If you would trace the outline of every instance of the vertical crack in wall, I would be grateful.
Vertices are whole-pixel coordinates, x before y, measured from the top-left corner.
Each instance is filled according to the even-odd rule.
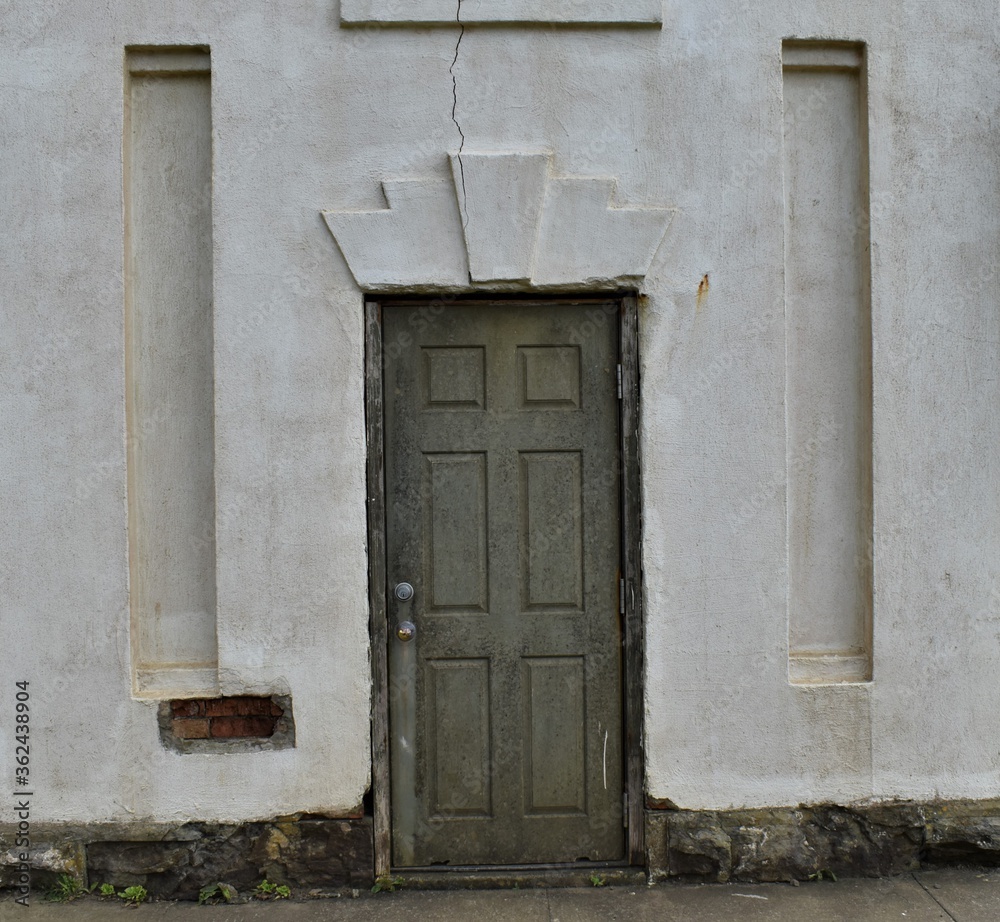
[[[461,205],[463,224],[463,230],[467,230],[468,216],[466,205],[466,194],[464,170],[464,165],[462,158],[465,142],[465,136],[462,128],[457,118],[457,77],[455,73],[455,67],[458,60],[460,47],[465,33],[465,27],[461,18],[461,8],[463,0],[457,0],[456,20],[461,29],[456,44],[454,57],[449,70],[453,84],[453,96],[452,119],[459,133],[461,139],[457,158],[459,165],[460,176],[462,188],[462,196]]]

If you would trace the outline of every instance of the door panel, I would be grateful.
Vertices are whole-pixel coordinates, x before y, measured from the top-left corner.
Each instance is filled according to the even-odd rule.
[[[383,306],[387,578],[389,601],[389,698],[393,865],[405,866],[518,864],[623,859],[621,700],[621,627],[618,611],[619,535],[620,530],[616,380],[617,312],[615,305],[510,303],[444,305],[396,304]],[[399,622],[415,623],[415,639],[404,643],[395,632]],[[399,602],[392,591],[403,580],[413,585],[413,599]]]
[[[430,812],[433,816],[446,818],[450,815],[490,817],[492,813],[491,796],[490,749],[489,659],[472,659],[428,660],[426,666],[428,670],[425,741],[427,746],[428,776],[432,784],[430,795]]]
[[[519,508],[521,515],[521,542],[520,555],[522,612],[555,608],[581,613],[583,602],[582,477],[581,452],[525,452],[519,454],[520,472]]]
[[[427,609],[437,613],[462,610],[483,613],[487,611],[488,588],[486,482],[486,453],[450,454],[427,453],[425,457],[426,520],[425,526],[428,586]]]
[[[522,687],[524,693],[525,717],[523,736],[527,743],[524,764],[525,811],[532,815],[576,813],[586,813],[585,711],[584,657],[524,657]]]

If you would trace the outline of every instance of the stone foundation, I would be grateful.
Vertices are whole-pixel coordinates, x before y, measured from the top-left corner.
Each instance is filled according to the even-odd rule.
[[[1000,865],[1000,801],[929,803],[890,803],[847,807],[832,805],[720,812],[648,809],[646,815],[648,873],[653,881],[674,878],[717,881],[767,881],[802,880],[830,871],[837,876],[884,876],[935,864]]]
[[[651,880],[754,881],[806,880],[821,873],[842,876],[886,876],[937,864],[1000,866],[1000,804],[1000,800],[927,804],[899,803],[852,806],[823,805],[736,811],[695,811],[649,808],[646,812],[648,874]],[[312,892],[372,886],[374,859],[371,817],[333,818],[294,816],[265,822],[231,825],[196,823],[170,826],[149,824],[32,826],[32,891],[45,892],[63,872],[71,874],[91,885],[108,882],[119,888],[140,883],[156,898],[193,900],[203,886],[223,881],[246,893],[263,879],[289,885],[300,897]],[[0,887],[14,887],[18,863],[12,826],[0,827]]]
[[[371,817],[343,819],[292,817],[265,822],[231,825],[192,823],[175,826],[145,825],[33,826],[30,859],[33,892],[45,892],[61,873],[70,873],[91,885],[108,882],[119,888],[140,883],[156,898],[194,900],[203,886],[223,881],[242,891],[250,891],[263,879],[289,886],[301,896],[311,891],[372,886],[374,861]],[[12,829],[0,826],[0,887],[13,887],[17,866]]]

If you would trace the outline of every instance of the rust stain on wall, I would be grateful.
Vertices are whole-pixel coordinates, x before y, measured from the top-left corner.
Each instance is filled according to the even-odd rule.
[[[698,312],[702,308],[704,300],[707,296],[710,287],[709,282],[709,276],[706,272],[703,276],[698,286],[696,298],[696,309]]]

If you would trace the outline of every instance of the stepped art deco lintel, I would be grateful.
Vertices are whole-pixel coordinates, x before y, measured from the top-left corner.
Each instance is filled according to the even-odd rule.
[[[451,177],[383,180],[387,208],[374,211],[323,211],[323,216],[360,288],[373,292],[420,288],[473,289],[484,287],[529,289],[573,286],[595,288],[630,285],[644,278],[675,211],[665,207],[616,207],[613,203],[616,181],[613,177],[553,176],[550,152],[467,152],[451,156]]]

